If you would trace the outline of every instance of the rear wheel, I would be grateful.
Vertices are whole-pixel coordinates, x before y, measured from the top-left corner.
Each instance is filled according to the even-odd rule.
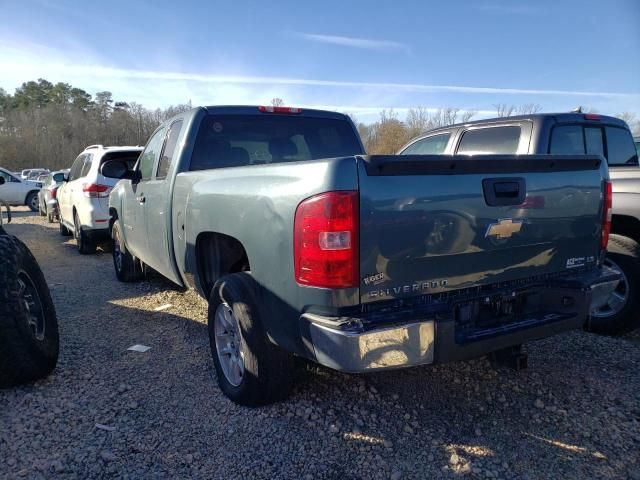
[[[120,221],[116,220],[112,227],[112,237],[111,248],[115,272],[119,281],[126,282],[135,282],[141,280],[144,272],[140,261],[135,258],[127,249],[122,237]]]
[[[77,212],[74,215],[74,235],[77,245],[78,251],[82,254],[91,254],[96,252],[97,246],[95,242],[88,238],[86,231],[82,228]]]
[[[289,392],[293,363],[292,355],[272,343],[267,336],[259,312],[259,291],[249,272],[243,272],[225,276],[217,282],[211,292],[208,315],[208,327],[210,344],[219,386],[228,398],[238,404],[253,407],[272,403],[287,397]]]
[[[637,326],[640,319],[638,292],[640,285],[640,245],[633,239],[619,235],[613,234],[610,237],[605,265],[619,271],[622,275],[622,279],[616,288],[610,295],[606,304],[600,308],[592,312],[589,324],[589,331],[608,334],[614,334],[626,332]]]
[[[38,193],[34,191],[29,193],[26,199],[26,206],[28,206],[29,207],[31,211],[35,212],[39,210],[39,206]]]
[[[59,345],[58,326],[54,307],[46,281],[34,257],[25,245],[15,237],[0,234],[0,388],[34,380],[47,375],[54,369],[58,359]]]

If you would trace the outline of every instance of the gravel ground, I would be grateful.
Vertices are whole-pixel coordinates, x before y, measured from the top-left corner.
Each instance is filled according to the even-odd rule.
[[[260,409],[240,408],[225,398],[217,387],[206,333],[206,304],[194,292],[182,292],[156,275],[140,284],[118,284],[108,253],[80,257],[70,241],[44,219],[19,208],[8,231],[24,240],[39,260],[52,291],[61,328],[61,356],[57,370],[47,380],[0,392],[0,478],[291,478],[296,479],[459,478],[640,478],[640,336],[637,332],[618,339],[575,332],[527,345],[529,370],[494,369],[486,359],[361,376],[350,376],[315,367],[303,372],[289,401]],[[146,354],[126,350],[136,343],[152,347]],[[172,308],[158,312],[153,310],[168,303]]]

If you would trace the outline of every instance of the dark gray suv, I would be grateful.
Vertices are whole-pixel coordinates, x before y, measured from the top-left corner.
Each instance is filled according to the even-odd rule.
[[[602,155],[608,162],[610,175],[613,185],[613,219],[606,263],[622,272],[623,280],[611,295],[607,304],[591,313],[590,330],[604,333],[620,333],[637,326],[640,318],[640,179],[637,146],[626,123],[618,118],[589,113],[544,113],[482,120],[448,126],[429,131],[413,139],[399,151],[400,155],[435,154],[577,154]]]

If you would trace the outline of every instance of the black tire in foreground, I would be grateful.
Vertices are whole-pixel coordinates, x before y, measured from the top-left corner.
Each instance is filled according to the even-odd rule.
[[[208,327],[211,350],[217,375],[218,383],[224,394],[237,404],[253,407],[269,404],[286,398],[289,393],[294,364],[292,355],[275,345],[268,339],[260,317],[260,291],[249,272],[242,272],[225,276],[218,281],[212,290],[209,303],[208,316]]]
[[[611,233],[609,241],[605,265],[618,270],[623,274],[623,278],[614,292],[610,295],[608,303],[601,308],[591,313],[588,330],[596,333],[611,334],[618,334],[627,332],[640,324],[640,244],[631,238]]]
[[[122,282],[135,282],[142,279],[144,272],[141,264],[127,249],[122,237],[120,221],[116,220],[112,226],[111,235],[111,248],[115,271],[117,279]]]
[[[34,257],[25,245],[15,237],[4,234],[0,231],[0,387],[6,387],[34,380],[48,375],[56,366],[59,350],[58,328],[55,310],[46,281]]]
[[[79,253],[84,254],[92,254],[96,252],[97,248],[97,244],[89,238],[86,232],[82,227],[77,213],[74,213],[74,235]]]

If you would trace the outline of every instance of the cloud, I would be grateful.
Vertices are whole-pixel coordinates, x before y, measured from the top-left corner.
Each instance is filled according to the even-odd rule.
[[[64,75],[68,77],[92,75],[107,79],[132,79],[166,81],[183,81],[212,84],[303,86],[383,90],[411,92],[474,94],[525,95],[592,97],[600,98],[607,97],[640,99],[640,92],[627,93],[618,92],[542,89],[499,87],[423,84],[417,83],[369,82],[287,77],[217,74],[213,74],[127,69],[97,65],[85,65],[61,63],[24,63],[20,61],[3,62],[0,58],[0,69],[4,71],[20,71],[22,76],[30,77],[35,75],[44,76],[48,74],[54,76]]]
[[[294,36],[310,41],[362,49],[382,51],[401,51],[408,54],[412,53],[410,47],[406,44],[394,41],[369,39],[353,37],[330,35],[309,33],[293,32]]]

